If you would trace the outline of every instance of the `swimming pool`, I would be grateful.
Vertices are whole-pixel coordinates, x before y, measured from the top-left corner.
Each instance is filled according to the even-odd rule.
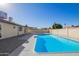
[[[79,42],[66,38],[65,38],[58,36],[50,34],[39,34],[41,35],[37,35],[36,40],[35,49],[34,47],[35,52],[79,52]]]

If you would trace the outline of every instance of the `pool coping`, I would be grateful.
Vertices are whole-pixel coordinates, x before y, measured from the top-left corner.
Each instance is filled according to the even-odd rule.
[[[37,40],[35,36],[36,36],[38,35],[33,35],[34,41],[33,49],[33,53],[37,53],[35,50],[35,48]]]

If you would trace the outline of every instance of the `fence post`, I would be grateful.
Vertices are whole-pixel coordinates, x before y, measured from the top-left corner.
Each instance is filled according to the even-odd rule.
[[[67,28],[67,37],[69,37],[69,28]]]

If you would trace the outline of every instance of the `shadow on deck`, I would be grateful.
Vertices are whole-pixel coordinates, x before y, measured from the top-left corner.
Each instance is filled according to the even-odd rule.
[[[34,34],[25,34],[23,35],[22,35],[14,37],[4,39],[0,40],[0,56],[4,56],[8,55],[13,51],[19,46],[25,42],[25,41],[29,41],[27,40]]]

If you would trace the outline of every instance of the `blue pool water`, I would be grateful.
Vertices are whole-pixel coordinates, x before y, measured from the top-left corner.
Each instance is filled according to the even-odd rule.
[[[36,40],[35,51],[38,52],[79,52],[79,42],[74,41],[70,39],[61,37],[55,35],[47,34],[40,34],[42,35],[37,35]]]

